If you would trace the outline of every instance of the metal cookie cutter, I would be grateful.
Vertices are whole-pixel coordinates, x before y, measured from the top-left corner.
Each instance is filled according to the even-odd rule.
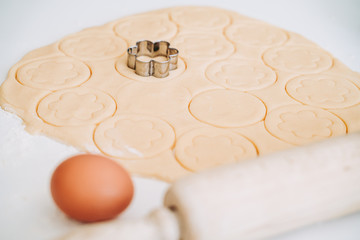
[[[134,69],[136,74],[143,76],[153,76],[159,78],[167,77],[169,75],[169,71],[177,68],[178,56],[179,51],[174,48],[170,48],[170,43],[166,41],[158,41],[154,42],[147,40],[144,40],[136,42],[136,46],[129,47],[127,51],[128,53],[127,63],[128,67]],[[153,59],[149,60],[140,60],[139,57],[142,56],[146,56],[152,58],[160,56],[166,57],[166,61],[158,61]]]

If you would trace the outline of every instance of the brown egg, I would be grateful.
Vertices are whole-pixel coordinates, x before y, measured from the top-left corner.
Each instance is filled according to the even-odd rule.
[[[74,156],[68,159],[63,162],[57,167],[52,176],[51,183],[51,191],[53,199],[60,209],[70,217],[83,222],[92,222],[106,220],[116,217],[120,213],[130,204],[134,192],[132,180],[128,173],[117,163],[107,158],[97,155],[86,154]]]

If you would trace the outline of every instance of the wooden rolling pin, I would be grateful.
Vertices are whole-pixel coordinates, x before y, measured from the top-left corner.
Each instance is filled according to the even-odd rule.
[[[189,176],[179,180],[171,185],[165,197],[164,207],[153,211],[147,218],[131,221],[117,221],[80,227],[61,239],[72,240],[84,239],[91,240],[180,240],[218,240],[261,239],[276,235],[280,233],[317,222],[336,218],[360,210],[360,132],[350,135],[334,138],[307,146],[299,147],[235,164],[229,165]]]

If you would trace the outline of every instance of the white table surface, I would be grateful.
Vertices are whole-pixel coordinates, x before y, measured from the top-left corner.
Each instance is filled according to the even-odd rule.
[[[260,19],[289,30],[299,33],[317,43],[354,70],[360,72],[360,0],[298,0],[294,1],[278,0],[269,1],[263,0],[250,1],[240,0],[183,0],[179,1],[159,0],[142,1],[104,0],[100,1],[70,0],[55,1],[37,0],[0,0],[0,83],[5,79],[9,68],[28,52],[34,49],[51,43],[70,33],[76,32],[84,28],[102,24],[127,15],[160,8],[181,5],[209,5],[234,10],[242,14]],[[50,196],[49,183],[52,171],[65,158],[78,152],[73,148],[62,144],[43,136],[32,136],[25,131],[20,119],[0,109],[0,239],[6,240],[19,239],[50,240],[80,225],[66,218],[55,206]],[[278,237],[272,240],[360,240],[360,212],[340,219],[307,227]],[[134,200],[129,208],[119,217],[123,219],[141,217],[162,203],[162,198],[168,184],[156,180],[134,177],[136,191]]]

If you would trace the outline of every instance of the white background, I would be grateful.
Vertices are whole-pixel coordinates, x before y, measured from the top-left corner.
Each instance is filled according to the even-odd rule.
[[[28,52],[34,49],[51,43],[70,33],[76,32],[84,28],[102,24],[115,19],[135,13],[166,7],[181,5],[211,5],[233,10],[245,15],[263,20],[291,31],[299,33],[317,43],[354,70],[360,72],[360,0],[299,0],[295,1],[275,0],[271,1],[261,0],[251,1],[219,0],[215,1],[195,0],[169,1],[145,0],[130,1],[112,0],[92,1],[88,0],[36,1],[0,0],[0,83],[5,79],[9,68]],[[49,182],[53,169],[65,158],[77,152],[76,150],[43,136],[32,136],[25,131],[20,119],[0,109],[0,239],[8,240],[15,239],[52,239],[76,227],[77,223],[66,218],[53,204],[49,190]],[[280,240],[360,240],[360,212],[338,220],[311,226],[273,239]],[[120,218],[134,218],[142,216],[153,208],[161,205],[162,197],[167,187],[166,183],[150,179],[134,178],[136,190],[135,198],[130,207]]]

